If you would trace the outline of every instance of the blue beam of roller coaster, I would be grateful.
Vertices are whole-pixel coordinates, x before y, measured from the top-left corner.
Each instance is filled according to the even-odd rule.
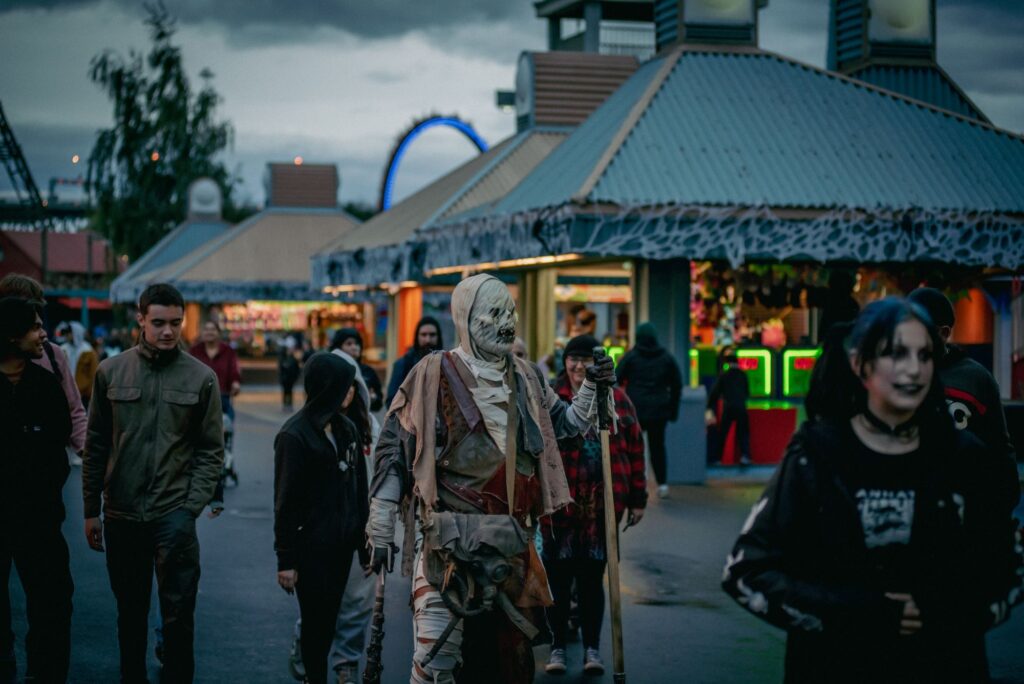
[[[393,186],[398,167],[409,145],[420,135],[428,129],[439,126],[451,127],[465,135],[476,147],[482,153],[487,151],[488,145],[472,126],[456,117],[444,116],[434,116],[415,124],[402,138],[391,154],[384,179],[382,183],[379,204],[379,210],[384,211],[389,209],[392,203]]]

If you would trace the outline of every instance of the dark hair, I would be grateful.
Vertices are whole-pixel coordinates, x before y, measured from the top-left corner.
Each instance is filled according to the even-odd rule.
[[[444,349],[440,323],[434,318],[429,316],[425,316],[417,323],[414,336],[413,347],[419,348],[418,339],[421,328],[427,325],[431,325],[435,328],[437,335],[437,349]]]
[[[889,355],[893,350],[896,328],[903,322],[915,320],[923,324],[931,341],[933,354],[938,358],[943,346],[935,326],[925,310],[907,299],[896,297],[889,297],[867,304],[854,322],[830,329],[822,356],[818,361],[812,374],[806,406],[809,417],[848,418],[865,410],[867,403],[867,393],[862,381],[867,377],[869,368],[879,357]],[[933,376],[929,391],[918,411],[918,417],[930,419],[936,414],[946,414],[942,385],[936,372]],[[861,365],[860,378],[853,372],[848,359],[849,354],[855,354]]]
[[[175,287],[166,283],[156,283],[148,286],[142,293],[139,298],[138,307],[140,312],[144,317],[148,312],[149,306],[153,304],[167,306],[177,306],[184,309],[185,305],[183,297]]]
[[[951,302],[940,290],[928,287],[914,289],[908,296],[908,300],[921,307],[927,312],[936,326],[943,327],[952,327],[955,322],[955,310]]]
[[[340,349],[345,342],[349,339],[356,339],[361,348],[363,345],[362,338],[358,331],[354,328],[341,328],[335,332],[330,343],[330,350]]]
[[[0,297],[13,297],[28,300],[41,305],[45,305],[45,298],[43,289],[38,281],[28,276],[16,273],[9,273],[0,280]]]
[[[358,385],[358,381],[353,380],[354,393],[352,401],[344,411],[345,416],[356,426],[363,446],[370,446],[372,443],[371,424],[369,416],[369,410],[363,401]],[[357,369],[356,373],[358,377],[359,372]]]
[[[33,327],[40,312],[40,307],[35,303],[19,297],[5,297],[0,302],[0,356],[7,357],[18,353],[18,345],[12,341],[24,337]]]

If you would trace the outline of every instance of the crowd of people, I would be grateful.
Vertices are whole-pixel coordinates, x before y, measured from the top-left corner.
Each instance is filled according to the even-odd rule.
[[[604,673],[600,649],[610,534],[641,522],[648,503],[645,445],[660,496],[667,496],[665,429],[678,416],[683,374],[648,322],[636,329],[636,346],[615,366],[588,330],[567,340],[553,381],[533,362],[517,332],[515,302],[501,280],[483,274],[462,280],[451,295],[458,345],[445,350],[437,319],[420,320],[411,349],[394,363],[387,393],[362,356],[362,338],[354,328],[337,331],[327,352],[306,353],[297,341],[281,357],[285,402],[301,376],[306,402],[285,421],[274,441],[274,542],[279,587],[297,597],[299,615],[289,660],[294,677],[317,684],[358,681],[377,577],[393,571],[400,548],[402,573],[410,577],[414,646],[410,682],[533,681],[537,635],[549,634],[548,674],[569,672],[566,645],[572,621],[581,629],[584,674]],[[992,376],[948,342],[955,317],[943,294],[923,288],[908,297],[874,301],[851,320],[832,322],[810,385],[806,420],[749,517],[726,563],[722,585],[745,609],[787,631],[786,682],[988,681],[984,632],[1004,620],[1021,597],[1020,539],[1012,513],[1021,494],[1012,447]],[[150,593],[156,576],[165,682],[192,682],[194,618],[200,572],[196,519],[208,505],[213,516],[223,509],[225,427],[242,384],[237,358],[214,320],[203,323],[199,341],[188,351],[180,343],[186,303],[170,284],[150,285],[138,299],[138,344],[95,361],[73,325],[66,351],[49,342],[44,325],[44,292],[32,279],[8,276],[0,283],[0,426],[8,445],[0,462],[5,529],[0,532],[0,582],[16,567],[28,601],[27,680],[60,683],[68,678],[73,587],[62,523],[69,449],[81,457],[85,536],[90,548],[104,554],[117,611],[121,682],[145,682]],[[713,393],[724,423],[737,423],[741,455],[750,455],[739,409],[748,396],[742,371],[723,375]],[[0,682],[17,676],[7,590],[0,593]],[[605,529],[605,487],[610,487],[617,531]],[[77,371],[96,361],[86,386]],[[400,516],[405,540],[395,543]]]

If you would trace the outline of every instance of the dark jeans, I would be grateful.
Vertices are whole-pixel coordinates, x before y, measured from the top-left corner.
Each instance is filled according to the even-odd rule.
[[[118,604],[118,635],[120,650],[122,683],[146,682],[147,629],[153,575],[156,571],[164,642],[164,666],[162,676],[164,682],[191,682],[194,674],[193,640],[195,603],[200,573],[198,541],[195,528],[195,520],[186,509],[178,509],[156,520],[145,522],[132,522],[113,519],[105,521],[106,553],[108,571],[112,589]]]
[[[646,421],[641,425],[647,433],[648,444],[651,464],[657,484],[661,485],[666,483],[666,453],[665,436],[667,421],[662,420]]]
[[[294,383],[286,384],[282,383],[282,403],[285,408],[293,408],[293,393]]]
[[[740,450],[740,458],[750,458],[749,416],[745,407],[736,407],[725,405],[723,409],[719,429],[719,438],[718,461],[722,459],[731,424],[736,423],[736,442]]]
[[[605,600],[603,582],[606,560],[581,559],[579,560],[545,560],[544,562],[554,602],[553,606],[547,609],[548,622],[552,632],[552,648],[565,648],[570,608],[572,581],[576,582],[583,646],[591,648],[599,648],[600,637]]]
[[[301,619],[301,650],[307,681],[313,684],[326,684],[329,670],[328,657],[335,634],[337,618],[355,549],[350,546],[306,548],[300,551],[296,570],[298,574],[296,587]]]
[[[73,584],[70,572],[68,547],[61,533],[59,521],[27,527],[14,521],[9,521],[0,533],[0,647],[0,683],[15,682],[14,635],[11,629],[11,611],[9,591],[9,577],[12,564],[16,567],[26,598],[28,630],[25,640],[27,659],[26,676],[41,682],[66,682],[69,664]]]

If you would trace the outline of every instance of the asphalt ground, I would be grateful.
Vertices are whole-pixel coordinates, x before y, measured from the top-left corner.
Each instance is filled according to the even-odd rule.
[[[762,485],[721,481],[702,487],[673,487],[671,499],[652,498],[646,518],[622,536],[623,615],[626,670],[629,682],[753,683],[782,681],[783,634],[742,610],[718,588],[724,559]],[[235,449],[240,485],[227,491],[226,512],[216,520],[200,517],[197,527],[201,545],[202,575],[196,615],[196,682],[253,683],[289,682],[288,656],[298,604],[277,586],[272,527],[273,438],[284,417],[274,391],[246,392],[239,400]],[[72,571],[75,583],[71,682],[104,684],[118,682],[116,611],[102,554],[89,550],[83,536],[79,469],[74,469],[64,491],[69,516],[63,528],[71,551]],[[409,581],[397,572],[388,579],[383,683],[407,683],[412,644]],[[1024,610],[1018,610],[1009,622],[989,634],[990,667],[997,683],[1024,682]],[[582,648],[578,641],[568,644],[569,673],[555,678],[542,672],[548,647],[537,647],[538,682],[612,682],[610,671],[603,677],[582,676]],[[24,665],[24,597],[14,572],[10,585],[19,663]],[[607,665],[612,661],[607,617],[601,649]],[[150,643],[150,678],[156,683],[160,673]]]

